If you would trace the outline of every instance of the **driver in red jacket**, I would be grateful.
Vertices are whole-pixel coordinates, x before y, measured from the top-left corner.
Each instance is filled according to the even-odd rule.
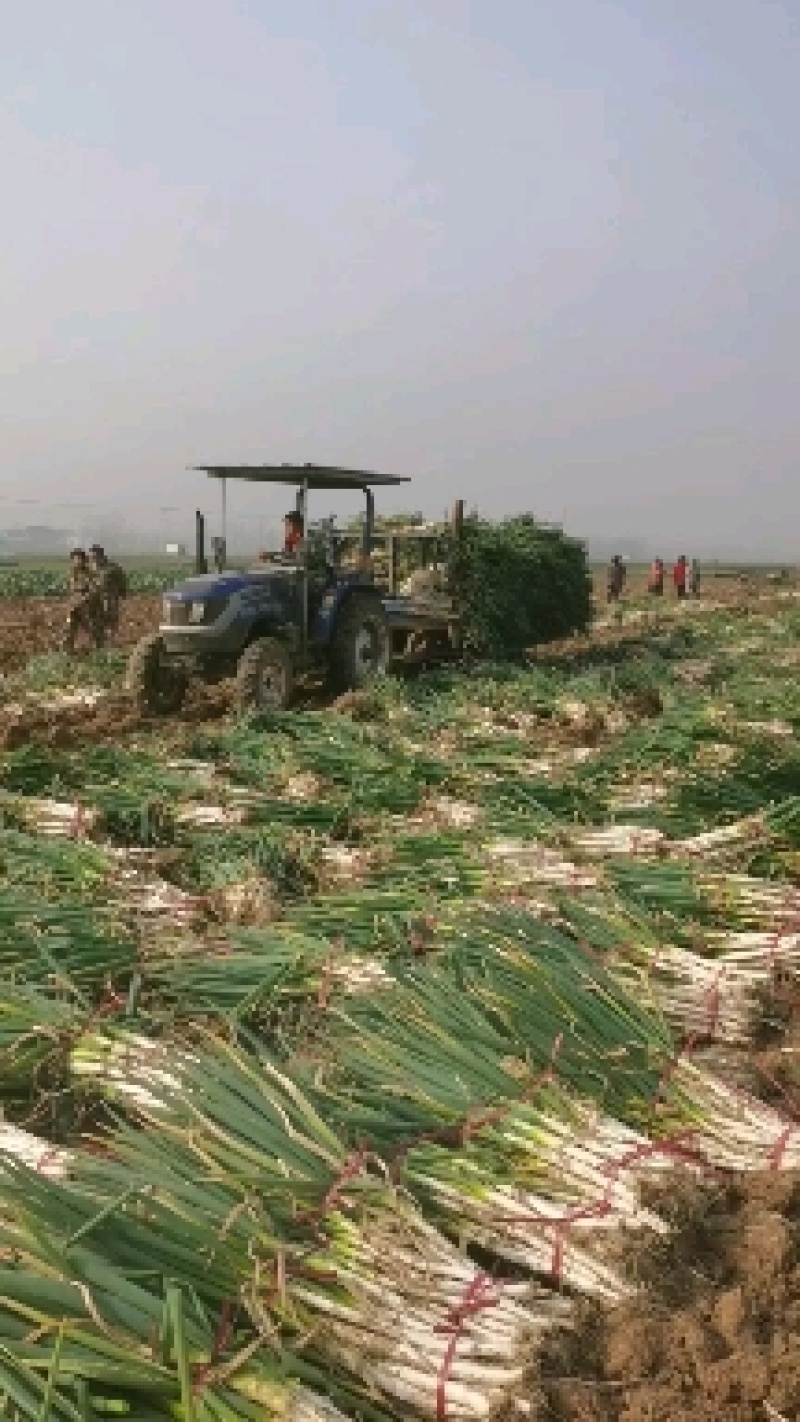
[[[284,553],[288,555],[295,555],[300,551],[304,537],[304,524],[303,519],[299,513],[292,511],[284,517]]]

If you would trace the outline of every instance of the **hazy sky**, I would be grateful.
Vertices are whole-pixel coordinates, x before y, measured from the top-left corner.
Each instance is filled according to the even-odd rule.
[[[750,545],[754,551],[797,556],[800,539],[800,6],[793,0],[171,0],[30,0],[7,15],[0,61],[1,521],[23,517],[22,498],[53,504],[93,502],[140,520],[143,509],[213,502],[199,479],[182,471],[191,462],[271,459],[351,463],[414,476],[406,505],[438,512],[459,492],[491,514],[527,508],[585,534],[656,537],[670,546]],[[234,500],[233,511],[283,508],[281,494]]]

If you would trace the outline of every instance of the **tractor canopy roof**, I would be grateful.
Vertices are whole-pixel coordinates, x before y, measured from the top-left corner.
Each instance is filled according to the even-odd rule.
[[[410,481],[404,477],[349,469],[308,464],[300,465],[283,464],[279,465],[229,465],[193,466],[193,472],[205,472],[209,477],[221,480],[233,479],[259,483],[288,485],[300,488],[305,484],[310,490],[343,490],[395,486]]]

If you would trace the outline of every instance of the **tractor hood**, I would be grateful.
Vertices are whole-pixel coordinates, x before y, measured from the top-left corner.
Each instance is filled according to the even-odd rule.
[[[214,573],[192,576],[165,594],[168,600],[193,602],[226,600],[235,594],[250,588],[263,588],[276,579],[284,580],[287,576],[296,577],[297,569],[277,566],[265,567],[264,571]]]

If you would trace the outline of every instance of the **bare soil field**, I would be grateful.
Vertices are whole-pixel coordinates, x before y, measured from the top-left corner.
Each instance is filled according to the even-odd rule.
[[[647,1298],[613,1313],[584,1305],[576,1331],[551,1339],[543,1357],[536,1416],[567,1422],[753,1422],[797,1417],[800,1404],[800,1178],[794,1171],[734,1177],[703,1189],[672,1191],[671,1201],[657,1200],[663,1212],[667,1203],[677,1230],[668,1247],[641,1263],[649,1272]]]
[[[59,650],[68,610],[66,601],[53,598],[21,598],[0,600],[0,672],[5,674],[23,669],[32,658]],[[161,602],[159,597],[137,596],[128,599],[124,604],[120,628],[110,646],[128,647],[158,625]]]
[[[576,1328],[551,1336],[541,1356],[532,1412],[542,1422],[721,1422],[794,1422],[800,1415],[800,1172],[772,1169],[754,1173],[714,1172],[700,1182],[676,1178],[647,1192],[646,1201],[673,1225],[673,1235],[630,1259],[630,1269],[643,1287],[633,1303],[613,1311],[594,1304],[581,1304]],[[800,1129],[800,993],[796,982],[779,985],[766,1008],[764,1032],[750,1063],[752,1089],[784,1112],[792,1133]]]

